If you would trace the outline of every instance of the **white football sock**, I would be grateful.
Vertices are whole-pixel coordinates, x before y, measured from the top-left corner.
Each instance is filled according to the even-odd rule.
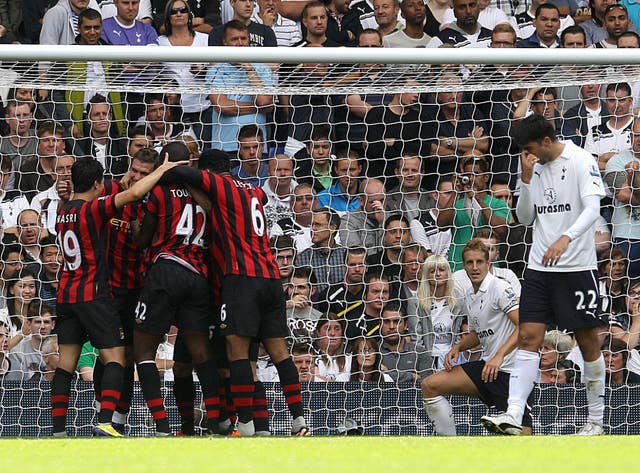
[[[254,424],[252,419],[251,421],[250,421],[246,423],[238,422],[237,427],[241,437],[249,437],[254,436],[255,432],[255,429]]]
[[[515,356],[514,366],[510,375],[508,406],[507,413],[513,417],[521,425],[526,405],[527,400],[533,388],[539,372],[540,355],[538,352],[534,352],[518,349]]]
[[[590,362],[585,361],[584,366],[584,381],[586,386],[586,390],[588,406],[588,420],[595,423],[602,425],[604,416],[605,384],[605,364],[603,356],[601,354],[598,359]]]
[[[114,423],[121,424],[123,425],[127,423],[127,414],[124,414],[117,411],[114,411],[113,415],[112,416],[112,422]]]
[[[432,398],[427,398],[423,399],[423,406],[427,414],[434,424],[434,429],[437,435],[444,436],[456,436],[456,428],[451,405],[445,397],[441,396],[439,396]]]

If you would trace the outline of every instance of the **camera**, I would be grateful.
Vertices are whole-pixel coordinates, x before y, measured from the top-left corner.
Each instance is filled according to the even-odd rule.
[[[469,184],[470,180],[469,176],[465,175],[464,175],[460,177],[460,180],[463,185],[465,185]]]

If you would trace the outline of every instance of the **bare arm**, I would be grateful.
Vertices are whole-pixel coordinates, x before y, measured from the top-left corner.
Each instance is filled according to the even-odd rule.
[[[310,1],[302,0],[290,0],[288,1],[282,1],[277,4],[278,12],[283,16],[292,20],[296,21],[300,21],[302,17],[302,12],[306,4]]]
[[[360,95],[354,94],[348,96],[346,100],[350,113],[359,118],[364,118],[366,114],[372,107],[370,104],[363,100]]]
[[[130,203],[142,199],[157,183],[165,172],[170,169],[182,164],[188,164],[188,161],[178,162],[171,162],[170,163],[168,153],[163,164],[150,174],[134,184],[128,189],[115,195],[114,201],[116,208],[121,208]]]
[[[252,114],[258,113],[258,108],[254,102],[242,102],[229,99],[226,94],[211,94],[209,97],[215,110],[222,115],[229,115],[234,116]]]
[[[462,336],[460,342],[453,346],[450,351],[446,354],[444,362],[445,369],[448,371],[452,369],[455,363],[458,359],[460,352],[468,350],[480,344],[480,340],[475,331],[470,331]]]

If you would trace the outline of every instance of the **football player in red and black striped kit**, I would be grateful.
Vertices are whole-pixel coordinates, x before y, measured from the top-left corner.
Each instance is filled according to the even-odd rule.
[[[146,262],[146,252],[137,244],[133,230],[134,222],[141,222],[144,216],[143,203],[137,200],[118,210],[118,214],[109,220],[107,243],[107,260],[109,271],[109,283],[117,310],[123,327],[126,356],[122,392],[113,417],[113,427],[123,434],[133,395],[134,370],[133,355],[133,334],[135,310],[144,281]],[[127,174],[129,187],[150,174],[159,166],[159,153],[151,148],[142,148],[134,156]],[[105,180],[104,195],[116,194],[126,189],[118,180]],[[98,359],[94,371],[94,385],[99,385],[101,380],[100,372],[103,367]]]
[[[204,248],[205,212],[185,186],[172,184],[155,186],[145,204],[145,214],[139,241],[142,246],[149,245],[149,258],[151,262],[136,310],[136,325],[134,331],[134,354],[144,398],[155,422],[157,435],[169,435],[171,431],[161,393],[160,377],[155,362],[157,347],[172,323],[177,325],[189,352],[200,383],[208,418],[207,426],[209,433],[217,433],[219,410],[218,381],[215,363],[212,358],[208,340],[211,311],[211,293],[208,279],[208,257]],[[168,156],[170,160],[180,161],[189,157],[189,149],[181,142],[173,142],[166,145],[161,152],[161,156]]]
[[[276,366],[285,398],[293,418],[291,434],[301,436],[310,435],[303,414],[301,390],[297,371],[287,349],[285,338],[287,333],[285,300],[277,264],[271,250],[266,229],[266,220],[263,207],[267,197],[261,189],[245,181],[236,180],[230,177],[228,155],[212,149],[209,153],[214,173],[181,166],[172,170],[171,175],[164,176],[166,181],[182,179],[189,185],[203,190],[211,200],[213,206],[211,236],[212,255],[224,270],[222,281],[222,298],[221,321],[226,340],[231,374],[231,391],[239,419],[238,426],[241,436],[252,436],[256,432],[252,418],[254,383],[249,357],[249,349],[252,339],[257,338],[261,341]]]
[[[132,202],[141,199],[153,187],[164,172],[177,164],[166,162],[151,174],[125,191],[99,199],[104,187],[104,170],[100,163],[92,159],[77,159],[72,168],[73,195],[65,182],[59,190],[61,200],[56,223],[56,229],[63,254],[64,264],[58,288],[56,332],[58,336],[60,356],[59,363],[53,378],[51,392],[53,432],[56,437],[66,435],[66,419],[71,381],[84,342],[88,338],[97,349],[105,366],[102,382],[101,408],[93,435],[118,437],[122,435],[111,426],[112,416],[120,397],[123,377],[124,353],[122,327],[110,297],[104,233],[110,219],[116,216],[119,209]]]

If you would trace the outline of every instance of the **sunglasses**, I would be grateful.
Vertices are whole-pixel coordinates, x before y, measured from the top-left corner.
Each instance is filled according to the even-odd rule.
[[[179,8],[174,8],[170,9],[170,13],[171,15],[175,15],[179,13],[182,14],[186,14],[188,13],[188,9],[186,7],[183,7]]]

